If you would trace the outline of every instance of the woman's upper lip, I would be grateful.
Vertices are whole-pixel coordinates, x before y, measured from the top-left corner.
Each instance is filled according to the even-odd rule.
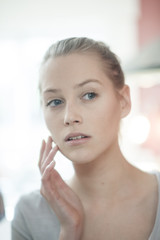
[[[68,141],[69,139],[69,138],[81,136],[87,137],[91,137],[90,136],[83,133],[71,133],[69,134],[65,137],[64,141]]]

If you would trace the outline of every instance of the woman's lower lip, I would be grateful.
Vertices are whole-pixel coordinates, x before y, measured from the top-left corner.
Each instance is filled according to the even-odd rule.
[[[74,146],[86,143],[90,138],[91,137],[85,137],[87,138],[76,139],[68,141],[66,141],[67,145]]]

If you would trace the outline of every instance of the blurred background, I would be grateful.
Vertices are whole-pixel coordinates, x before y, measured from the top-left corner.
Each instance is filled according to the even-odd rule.
[[[40,176],[37,164],[39,156],[39,151],[42,139],[47,139],[48,133],[44,124],[40,106],[38,87],[38,77],[39,67],[43,56],[48,47],[54,42],[63,38],[77,36],[84,36],[103,41],[118,55],[125,73],[127,83],[131,88],[132,106],[132,110],[129,116],[123,120],[121,128],[120,141],[121,147],[128,161],[145,171],[152,171],[160,169],[160,53],[160,0],[83,0],[79,1],[73,0],[13,0],[0,0],[0,191],[3,195],[3,199],[5,214],[4,220],[4,211],[0,212],[1,216],[0,227],[0,238],[9,239],[10,235],[10,223],[13,217],[15,205],[21,195],[40,187]],[[58,153],[56,157],[57,161],[56,167],[64,179],[71,178],[73,171],[71,163]]]

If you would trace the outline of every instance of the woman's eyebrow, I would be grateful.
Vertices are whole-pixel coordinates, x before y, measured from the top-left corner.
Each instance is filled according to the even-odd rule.
[[[98,80],[96,79],[88,79],[78,84],[76,84],[74,88],[78,88],[84,86],[86,84],[91,83],[94,82],[92,83],[97,83],[101,85],[103,84]]]
[[[80,83],[75,85],[74,88],[79,88],[89,83],[93,83],[91,82],[96,83],[97,83],[101,85],[103,84],[98,80],[96,79],[88,79]],[[43,93],[43,94],[50,93],[58,93],[62,91],[61,89],[48,88],[44,90]]]
[[[46,93],[57,93],[61,92],[61,89],[55,89],[49,88],[43,91],[44,95]]]

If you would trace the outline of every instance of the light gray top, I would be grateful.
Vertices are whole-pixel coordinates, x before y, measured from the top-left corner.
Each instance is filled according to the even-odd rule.
[[[157,175],[158,185],[158,203],[156,216],[155,223],[153,229],[149,238],[149,240],[160,240],[160,172],[155,172],[156,177]]]
[[[14,219],[12,223],[12,240],[59,240],[60,225],[58,220],[55,214],[50,207],[45,199],[41,195],[39,191],[35,191],[22,197],[16,206]],[[158,181],[158,187],[159,195],[157,213],[154,227],[150,236],[148,240],[160,240],[160,173],[156,172],[156,174]]]
[[[15,214],[14,219],[12,222],[12,240],[57,240],[59,239],[60,225],[58,220],[56,216],[50,207],[45,199],[40,193],[39,191],[35,191],[27,195],[22,197],[18,203],[15,209]]]

